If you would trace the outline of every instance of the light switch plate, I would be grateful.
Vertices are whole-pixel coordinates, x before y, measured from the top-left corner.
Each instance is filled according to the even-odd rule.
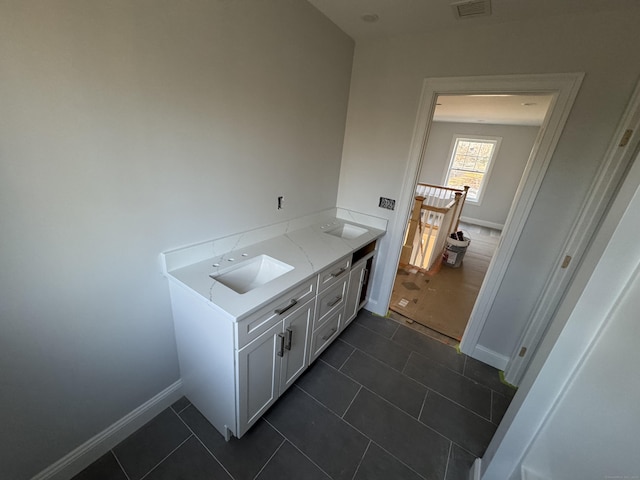
[[[388,198],[384,197],[380,197],[379,206],[381,208],[392,210],[396,209],[395,208],[395,200],[393,199]]]

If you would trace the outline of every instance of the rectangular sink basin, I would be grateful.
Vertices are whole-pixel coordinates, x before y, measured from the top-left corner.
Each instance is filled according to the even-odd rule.
[[[210,275],[210,277],[236,292],[236,293],[243,294],[261,286],[279,277],[292,270],[294,267],[271,257],[267,255],[260,255],[228,268],[224,272]]]
[[[326,233],[340,238],[347,239],[354,239],[368,232],[366,229],[349,224],[344,224],[329,231],[324,232]]]

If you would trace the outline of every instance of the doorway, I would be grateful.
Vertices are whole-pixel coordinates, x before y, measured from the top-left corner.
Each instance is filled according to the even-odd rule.
[[[491,261],[498,246],[505,223],[535,143],[553,99],[551,94],[534,94],[497,93],[482,95],[438,95],[418,177],[418,186],[414,196],[414,214],[421,207],[422,213],[412,229],[410,219],[403,249],[415,250],[400,257],[389,309],[410,322],[415,322],[457,341],[461,340]],[[463,193],[463,207],[451,213],[456,217],[447,222],[438,222],[440,215],[431,209],[432,200],[424,199],[424,184],[444,188],[468,188]],[[453,251],[442,261],[443,253],[448,252],[444,238],[455,232],[462,232],[468,245],[461,249],[449,241]],[[431,262],[425,262],[421,250],[429,250]],[[439,250],[431,252],[437,244]]]
[[[392,290],[405,231],[411,208],[411,201],[424,155],[433,115],[439,95],[495,94],[499,93],[514,94],[525,92],[532,94],[549,94],[554,97],[535,144],[521,183],[518,188],[511,210],[508,215],[499,248],[491,262],[460,344],[460,351],[503,371],[512,357],[508,354],[514,346],[509,345],[497,352],[479,344],[480,337],[501,284],[511,260],[528,216],[553,153],[584,75],[576,72],[575,74],[516,75],[425,79],[403,184],[398,201],[398,214],[391,222],[387,241],[391,254],[382,259],[379,266],[382,271],[379,282],[381,308],[375,308],[376,313],[386,313],[390,304]]]

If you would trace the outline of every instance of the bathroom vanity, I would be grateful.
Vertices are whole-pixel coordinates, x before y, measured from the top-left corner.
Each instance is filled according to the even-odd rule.
[[[163,253],[165,273],[169,282],[179,360],[184,394],[228,441],[232,435],[241,437],[349,324],[366,302],[378,239],[386,232],[386,220],[340,209],[333,209],[309,217]]]

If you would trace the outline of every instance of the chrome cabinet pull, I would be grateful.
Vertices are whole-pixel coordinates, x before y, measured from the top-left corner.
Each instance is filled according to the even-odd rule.
[[[279,333],[277,335],[279,343],[279,346],[276,353],[279,357],[283,357],[284,351],[284,346],[285,338],[283,334]]]
[[[335,327],[331,329],[328,334],[322,337],[321,336],[322,340],[326,341],[334,335],[337,330]]]
[[[327,302],[327,306],[332,307],[336,305],[342,300],[342,296],[338,296],[331,302]]]
[[[289,305],[283,308],[274,310],[274,313],[280,315],[284,313],[290,309],[297,304],[297,300],[296,299],[292,299]]]
[[[284,347],[286,350],[291,350],[291,348],[293,332],[291,328],[287,328],[285,334],[286,334],[286,338],[285,342]]]
[[[347,270],[346,267],[342,267],[341,269],[336,272],[331,273],[330,276],[334,278],[336,278],[341,275]]]

